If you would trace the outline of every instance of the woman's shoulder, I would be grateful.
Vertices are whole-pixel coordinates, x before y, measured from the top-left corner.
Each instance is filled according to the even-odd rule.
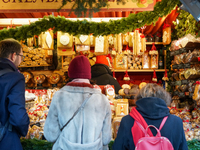
[[[170,122],[172,124],[174,124],[182,126],[183,124],[183,122],[181,118],[175,115],[171,114],[168,116],[169,123]]]

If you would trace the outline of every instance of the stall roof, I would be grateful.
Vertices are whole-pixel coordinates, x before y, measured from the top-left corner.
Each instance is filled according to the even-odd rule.
[[[43,18],[45,16],[51,15],[53,14],[55,16],[64,16],[66,18],[77,18],[77,16],[72,12],[69,16],[69,12],[34,12],[32,13],[0,13],[0,18]],[[129,17],[127,16],[131,13],[135,13],[137,12],[129,11],[114,11],[110,12],[101,12],[93,13],[93,16],[94,18],[99,17],[97,18],[102,17]]]
[[[77,18],[77,17],[72,11],[71,15],[69,12],[36,12],[14,13],[10,13],[4,12],[6,13],[0,13],[0,20],[3,19],[7,19],[24,18],[42,18],[45,16],[53,15],[56,16],[63,16],[66,18]],[[153,34],[160,30],[163,23],[167,21],[167,23],[172,24],[172,21],[175,21],[177,16],[178,16],[177,10],[173,10],[168,16],[164,17],[158,19],[155,26],[153,24],[149,26],[148,26],[144,29],[144,33],[147,34]],[[132,13],[137,13],[139,12],[129,11],[101,11],[99,12],[93,13],[93,18],[116,18],[127,17]],[[4,26],[0,25],[0,29],[1,29],[7,26],[9,26],[12,24],[6,24],[2,25]],[[160,1],[162,0],[156,0],[156,2]]]

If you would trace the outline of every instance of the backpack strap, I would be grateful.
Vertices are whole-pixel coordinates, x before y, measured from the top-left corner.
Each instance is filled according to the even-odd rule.
[[[160,125],[159,130],[160,131],[164,125],[168,117],[167,115],[166,117],[164,117]]]
[[[159,130],[154,126],[153,125],[149,125],[146,129],[146,131],[144,128],[139,122],[135,120],[135,121],[138,125],[145,135],[146,137],[147,133],[149,127],[154,127],[157,131],[157,135],[155,136],[160,136],[160,131],[164,125],[168,117],[167,115],[166,117],[164,117],[160,125]]]
[[[139,122],[135,120],[135,121],[140,128],[143,132],[145,134],[146,134],[146,130],[144,128]]]

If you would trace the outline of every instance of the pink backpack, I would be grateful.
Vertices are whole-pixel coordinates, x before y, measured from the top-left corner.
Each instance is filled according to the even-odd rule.
[[[160,128],[159,126],[159,130],[153,125],[149,125],[146,129],[146,131],[141,124],[137,121],[136,122],[142,131],[144,132],[145,136],[145,137],[140,138],[138,141],[138,142],[135,147],[135,150],[174,150],[174,149],[171,143],[168,138],[164,137],[162,137],[160,131],[165,123],[168,117],[169,116],[166,116],[161,123]],[[149,127],[152,127],[156,129],[157,131],[157,135],[155,136],[150,137],[147,133]]]

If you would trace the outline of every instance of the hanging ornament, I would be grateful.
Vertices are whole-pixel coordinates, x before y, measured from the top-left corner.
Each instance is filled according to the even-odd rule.
[[[124,55],[128,55],[128,54],[130,51],[128,46],[127,44],[126,49],[124,52]]]
[[[112,52],[111,53],[112,55],[116,55],[116,51],[115,48],[112,48]]]
[[[60,38],[60,43],[63,45],[67,45],[68,44],[70,40],[68,36],[66,35],[61,35]]]
[[[155,70],[154,71],[152,81],[155,82],[157,82],[157,78]]]
[[[158,69],[158,52],[155,46],[155,44],[154,42],[150,51],[149,50],[149,55],[151,55],[151,69]]]
[[[80,38],[81,43],[83,43],[87,40],[89,36],[87,35],[80,35],[79,40]]]
[[[165,69],[165,73],[163,78],[161,79],[164,81],[168,81],[169,80],[168,77],[167,73],[167,69]]]
[[[130,80],[130,78],[128,74],[127,70],[126,70],[123,80],[128,81]]]
[[[46,36],[47,34],[46,39],[46,43],[49,49],[50,47],[51,49],[51,45],[53,41],[50,33],[49,32],[45,32]]]
[[[162,38],[163,42],[163,45],[167,45],[170,44],[171,40],[171,28],[170,24],[164,23],[163,28],[163,34]]]
[[[152,47],[150,51],[149,52],[150,55],[158,55],[158,52],[155,46],[155,43],[152,43]]]

